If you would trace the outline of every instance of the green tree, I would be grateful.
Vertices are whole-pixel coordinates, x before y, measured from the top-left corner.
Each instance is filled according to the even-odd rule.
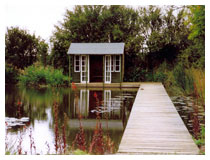
[[[169,6],[164,10],[156,6],[151,6],[147,9],[145,8],[140,8],[141,24],[142,31],[146,38],[145,41],[146,46],[147,46],[145,62],[146,64],[146,68],[152,70],[157,67],[165,61],[172,67],[176,64],[177,58],[183,49],[188,45],[189,41],[187,38],[189,34],[189,30],[185,24],[185,16],[184,12],[185,8],[183,7],[178,9],[173,6]],[[175,10],[176,10],[177,15],[174,14]]]
[[[138,12],[131,8],[128,8],[124,6],[102,6],[76,6],[73,11],[67,10],[63,22],[56,26],[56,29],[51,40],[52,44],[53,44],[51,56],[51,63],[57,68],[64,68],[64,72],[68,72],[68,64],[67,51],[70,44],[72,42],[125,42],[125,57],[126,61],[125,68],[126,71],[131,70],[135,64],[138,64],[137,54],[142,47],[143,43],[143,37],[139,33],[140,27],[138,24]]]
[[[38,45],[39,39],[34,36],[36,35],[31,35],[25,30],[19,29],[21,28],[15,27],[16,28],[10,27],[12,28],[7,28],[7,30],[5,38],[5,57],[6,63],[11,64],[16,67],[22,69],[25,67],[29,66],[34,63],[37,59],[38,49]]]
[[[51,56],[51,63],[57,68],[63,68],[66,73],[68,72],[68,64],[67,51],[71,42],[125,42],[125,51],[124,49],[125,57],[125,81],[135,81],[144,80],[143,74],[145,76],[147,72],[151,72],[165,61],[166,61],[169,67],[173,68],[177,61],[177,57],[183,53],[183,50],[191,44],[191,40],[188,39],[189,33],[190,32],[189,27],[185,25],[186,17],[185,12],[186,8],[182,6],[178,8],[174,6],[168,6],[164,9],[157,6],[151,6],[135,9],[124,6],[76,6],[72,12],[67,10],[63,22],[57,25],[51,41],[53,45]],[[173,13],[176,11],[177,14]]]
[[[188,39],[192,41],[190,46],[184,51],[184,56],[182,57],[186,57],[188,61],[192,64],[192,66],[196,68],[198,67],[204,69],[205,67],[205,6],[200,6],[194,5],[196,6],[190,6],[188,7],[190,11],[188,15],[188,21],[187,25],[191,26],[190,27],[190,33],[188,37]]]
[[[38,48],[39,51],[38,53],[39,57],[39,61],[43,64],[41,65],[46,66],[48,62],[48,57],[49,57],[48,53],[48,49],[49,47],[47,43],[43,40],[42,39],[39,43],[39,50]]]

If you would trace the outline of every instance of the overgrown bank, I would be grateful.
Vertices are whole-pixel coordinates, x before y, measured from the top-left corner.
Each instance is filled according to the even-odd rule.
[[[56,69],[50,66],[46,66],[46,67],[43,66],[38,63],[36,63],[26,68],[21,73],[18,77],[19,83],[26,86],[42,86],[40,85],[49,86],[68,86],[69,82],[69,77],[63,74],[62,70]]]

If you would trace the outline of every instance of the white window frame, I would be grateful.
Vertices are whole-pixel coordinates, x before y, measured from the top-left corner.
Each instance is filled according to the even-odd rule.
[[[114,72],[115,70],[115,55],[112,55],[111,58],[111,72]]]
[[[104,105],[106,109],[110,112],[112,108],[112,104],[111,95],[111,90],[104,90]]]
[[[111,58],[112,58],[111,61],[111,72],[120,72],[121,70],[121,56],[119,55],[112,55]],[[119,56],[119,70],[116,69],[117,64],[116,66],[116,60],[117,62],[116,56]]]
[[[105,83],[111,83],[111,74],[112,76],[111,71],[111,62],[112,56],[110,55],[105,55]],[[110,72],[109,70],[110,74],[110,81],[108,81],[106,80],[107,76],[107,64],[106,60],[107,62],[107,57],[111,58],[110,59],[110,62],[108,67],[110,68]]]
[[[74,55],[74,72],[80,72],[81,64],[80,66],[81,56],[80,55]],[[79,58],[79,70],[76,70],[76,68],[78,65],[76,65],[76,60],[77,62],[76,57],[78,56]]]
[[[115,72],[120,72],[121,70],[121,56],[119,55],[115,55],[115,62],[114,60],[115,64],[114,68]],[[119,56],[119,70],[116,69],[117,64],[116,66],[116,60],[117,62],[116,56]]]
[[[89,83],[89,55],[81,55],[80,58],[80,82],[83,83],[87,83],[85,82]],[[85,67],[85,71],[83,71],[82,66],[83,68],[82,63],[82,57],[86,57]],[[85,74],[86,70],[86,65],[87,67],[87,81],[85,80],[84,82],[83,79],[82,73],[84,72]],[[87,62],[87,66],[86,64]]]
[[[87,90],[81,89],[80,92],[80,104],[79,108],[80,114],[86,118],[88,117],[89,111],[89,90]]]

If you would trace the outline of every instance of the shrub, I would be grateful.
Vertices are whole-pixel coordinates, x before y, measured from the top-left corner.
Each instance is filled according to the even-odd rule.
[[[20,70],[19,70],[15,67],[13,65],[9,64],[6,63],[5,68],[5,83],[8,84],[16,84],[18,81],[18,77],[20,73]]]
[[[200,69],[196,69],[192,68],[189,73],[191,73],[192,78],[193,76],[193,80],[194,88],[195,88],[194,93],[198,99],[202,102],[203,105],[205,105],[205,75],[204,71],[203,71]]]
[[[63,75],[62,70],[55,69],[49,66],[45,67],[44,67],[38,64],[35,64],[26,68],[25,69],[22,75],[19,76],[20,83],[27,86],[37,86],[44,85],[57,86],[68,85],[69,80],[68,76]]]
[[[192,75],[191,74],[191,69],[185,69],[185,67],[181,63],[176,65],[173,71],[173,74],[175,79],[176,85],[182,89],[184,93],[188,94],[192,94],[194,90],[193,79]]]

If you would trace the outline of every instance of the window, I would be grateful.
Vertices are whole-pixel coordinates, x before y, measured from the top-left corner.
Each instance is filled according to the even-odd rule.
[[[74,58],[74,71],[76,72],[80,72],[80,56],[79,55],[75,55]]]
[[[120,57],[121,56],[117,55],[115,57],[115,72],[120,72]]]
[[[88,56],[86,55],[82,55],[81,58],[81,83],[85,83],[87,81],[88,82],[89,81],[88,76],[89,78],[88,73],[89,75],[88,66],[89,66],[88,61]]]
[[[115,70],[115,56],[112,56],[111,59],[111,72],[114,72]]]
[[[107,55],[106,57],[105,55],[105,83],[111,83],[111,56]]]
[[[111,58],[111,72],[120,72],[120,68],[121,58],[119,55],[113,55]]]

